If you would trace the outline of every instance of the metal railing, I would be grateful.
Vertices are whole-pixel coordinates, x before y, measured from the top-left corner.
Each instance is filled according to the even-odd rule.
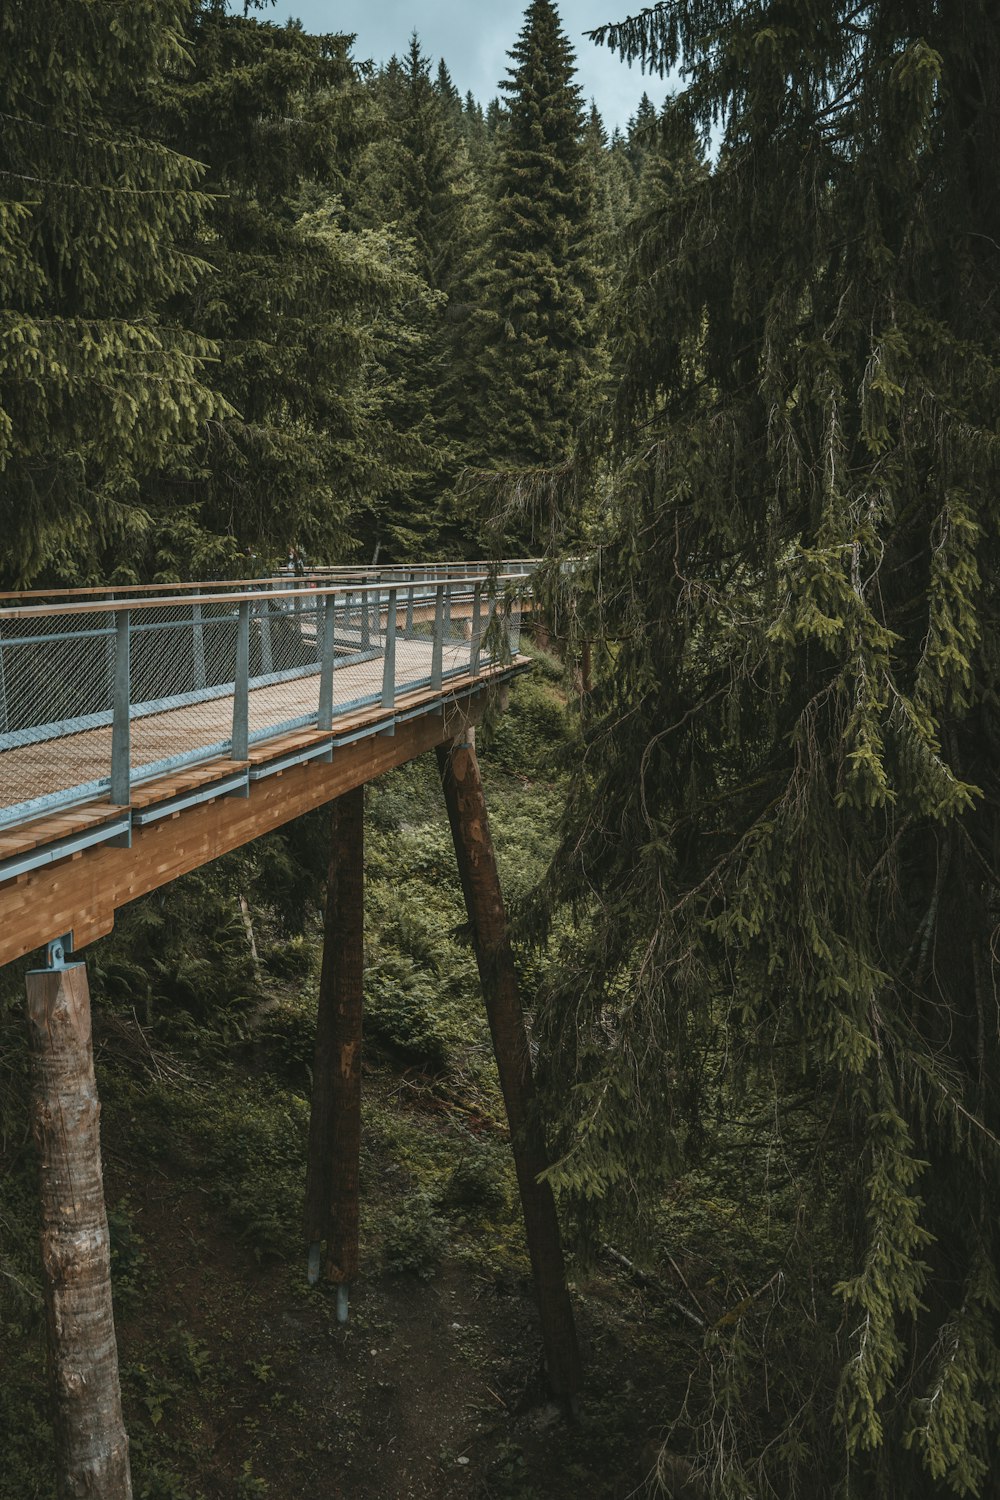
[[[356,570],[316,570],[296,578],[278,577],[246,583],[180,585],[167,592],[143,587],[20,595],[0,610],[0,828],[82,801],[104,797],[124,808],[137,784],[220,755],[245,764],[254,744],[309,726],[333,734],[338,720],[361,709],[378,708],[391,720],[402,697],[425,688],[439,692],[447,681],[510,659],[519,649],[520,599],[529,591],[529,564],[515,563],[491,571],[474,565]]]

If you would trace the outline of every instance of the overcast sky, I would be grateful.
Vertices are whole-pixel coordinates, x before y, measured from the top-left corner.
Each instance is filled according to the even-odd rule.
[[[416,28],[424,51],[435,63],[444,55],[456,85],[464,94],[469,88],[484,105],[497,93],[497,85],[508,69],[507,53],[517,39],[528,0],[278,0],[278,4],[259,13],[261,18],[281,22],[296,16],[309,31],[357,33],[354,56],[381,62],[406,50],[412,29]],[[595,99],[608,127],[627,124],[645,88],[658,106],[667,92],[664,83],[620,62],[607,48],[597,48],[582,33],[606,21],[620,19],[640,8],[629,0],[559,0],[560,16],[577,53],[578,79],[586,100]]]

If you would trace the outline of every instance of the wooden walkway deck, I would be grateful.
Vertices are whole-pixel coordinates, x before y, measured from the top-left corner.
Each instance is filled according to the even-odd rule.
[[[0,963],[7,963],[65,935],[75,951],[112,929],[116,908],[458,735],[482,718],[489,695],[529,663],[515,651],[490,660],[484,649],[479,590],[486,580],[474,580],[476,608],[468,577],[443,584],[433,608],[422,594],[387,610],[384,584],[362,629],[356,624],[353,645],[340,632],[336,649],[320,640],[323,598],[312,596],[306,617],[277,625],[311,661],[276,662],[266,681],[252,675],[249,647],[253,612],[262,605],[241,595],[243,646],[238,643],[235,609],[220,618],[235,657],[222,684],[136,703],[128,691],[129,673],[118,671],[114,710],[70,711],[62,722],[47,722],[47,709],[23,708],[20,724],[7,717],[0,738]],[[162,640],[177,657],[178,630],[188,631],[184,670],[190,674],[190,633],[200,619],[184,600],[184,621],[161,624],[145,600],[84,605],[102,620],[122,621],[123,605],[147,623],[146,642]],[[32,642],[63,644],[43,608],[0,611],[0,623],[38,628]],[[79,605],[57,605],[51,615],[72,610],[73,639],[107,663],[113,630],[80,630]],[[126,796],[116,795],[113,761],[124,753]],[[130,643],[126,623],[125,658],[136,661],[135,635]],[[72,706],[73,682],[68,679],[59,691]],[[8,656],[25,642],[6,635]]]

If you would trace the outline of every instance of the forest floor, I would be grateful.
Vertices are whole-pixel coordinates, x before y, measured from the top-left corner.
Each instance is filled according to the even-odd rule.
[[[363,1080],[361,1272],[347,1325],[338,1325],[332,1292],[308,1288],[301,1220],[319,946],[317,914],[296,933],[278,909],[294,907],[300,870],[323,857],[326,822],[317,814],[288,842],[262,840],[251,865],[231,857],[123,913],[114,934],[88,956],[95,1007],[95,1041],[123,1390],[136,1500],[458,1500],[619,1500],[643,1492],[686,1357],[678,1346],[691,1337],[669,1302],[607,1259],[585,1270],[570,1254],[569,1267],[587,1378],[573,1423],[546,1398],[539,1337],[505,1123],[434,761],[427,756],[371,788],[366,813],[366,1046]],[[0,1415],[5,1444],[0,1500],[51,1500],[54,1491],[35,1233],[34,1165],[24,1130],[26,1077],[15,975],[9,982],[1,1050],[0,1314],[5,1346]],[[483,765],[503,886],[514,907],[529,896],[551,853],[562,792],[556,765],[567,731],[560,667],[542,659],[486,740]],[[519,954],[527,998],[545,958]]]
[[[288,1500],[419,1500],[423,1497],[618,1498],[641,1492],[655,1454],[655,1379],[664,1354],[658,1309],[621,1276],[591,1277],[574,1295],[588,1378],[578,1419],[571,1424],[547,1398],[541,1376],[538,1329],[527,1269],[506,1245],[498,1260],[495,1231],[483,1225],[456,1250],[411,1244],[412,1267],[386,1270],[379,1257],[353,1290],[349,1322],[338,1325],[333,1294],[306,1285],[304,1249],[297,1261],[255,1250],[252,1237],[240,1236],[210,1190],[191,1186],[201,1150],[197,1138],[174,1133],[167,1161],[150,1172],[146,1147],[133,1163],[117,1153],[108,1161],[108,1197],[118,1240],[119,1340],[138,1494],[152,1500],[221,1500],[258,1495]],[[419,1103],[402,1105],[391,1072],[379,1067],[364,1078],[373,1112],[407,1110],[409,1131],[461,1156],[464,1133]],[[382,1160],[366,1175],[392,1192],[392,1164]],[[366,1228],[372,1233],[386,1203],[369,1199]],[[119,1142],[121,1121],[111,1111],[106,1134]]]

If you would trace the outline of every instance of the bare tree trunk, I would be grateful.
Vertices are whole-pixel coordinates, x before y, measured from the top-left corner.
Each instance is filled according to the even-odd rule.
[[[364,786],[360,786],[336,799],[331,805],[331,846],[326,899],[324,948],[320,982],[306,1194],[306,1232],[311,1248],[311,1266],[318,1277],[318,1246],[325,1241],[324,1278],[345,1288],[357,1276],[358,1260],[361,1069],[364,954]]]
[[[33,1070],[33,1127],[40,1171],[42,1224],[41,1243],[56,1446],[57,1492],[61,1500],[131,1500],[128,1441],[123,1422],[111,1291],[109,1234],[104,1200],[99,1131],[100,1108],[94,1075],[89,990],[85,964],[33,971],[27,975],[27,1009]]]
[[[538,1112],[527,1036],[477,758],[472,741],[458,740],[436,751],[467,909],[473,928],[479,970],[508,1121],[539,1310],[549,1382],[554,1395],[570,1402],[580,1385],[581,1365],[553,1195],[547,1182],[538,1180],[549,1164],[542,1123]]]

